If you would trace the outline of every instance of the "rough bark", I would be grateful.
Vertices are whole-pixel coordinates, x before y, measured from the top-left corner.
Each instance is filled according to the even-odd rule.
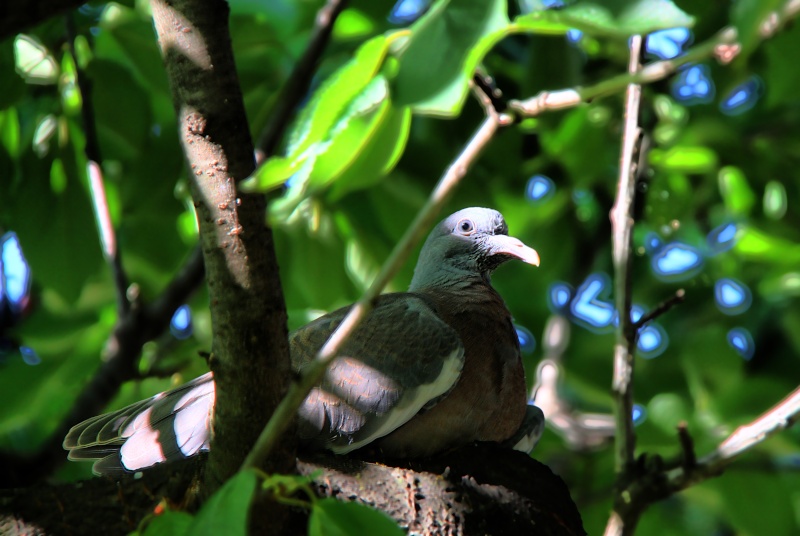
[[[212,447],[204,479],[207,491],[212,491],[237,470],[285,392],[290,376],[285,307],[280,283],[271,230],[265,224],[265,198],[261,195],[245,195],[237,192],[237,183],[254,171],[254,153],[233,58],[228,27],[229,7],[225,1],[152,0],[152,7],[159,44],[169,78],[178,120],[180,139],[189,164],[191,190],[198,217],[210,302],[213,342],[209,364],[215,376],[216,394]],[[294,443],[288,438],[262,468],[270,472],[286,472],[292,469]],[[265,529],[281,527],[280,514],[262,509]]]
[[[436,535],[485,535],[490,534],[585,535],[579,514],[563,481],[545,466],[523,454],[491,445],[465,447],[429,460],[391,464],[323,454],[301,458],[296,469],[305,474],[317,473],[313,480],[319,494],[347,501],[360,501],[385,512],[413,534]],[[179,501],[189,483],[187,477],[200,464],[197,459],[166,465],[146,472],[141,479],[126,478],[121,483],[99,478],[73,484],[51,485],[43,484],[23,490],[0,490],[0,533],[9,535],[54,534],[125,534],[134,529],[145,515],[152,513],[163,496],[170,502]],[[305,533],[304,511],[297,509],[285,525],[283,534]]]

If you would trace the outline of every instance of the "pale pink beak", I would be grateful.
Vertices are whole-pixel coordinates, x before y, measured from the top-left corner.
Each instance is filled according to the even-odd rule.
[[[505,254],[519,259],[526,263],[539,267],[540,259],[538,254],[534,249],[527,246],[516,238],[505,235],[495,235],[490,238],[491,244],[491,254]]]

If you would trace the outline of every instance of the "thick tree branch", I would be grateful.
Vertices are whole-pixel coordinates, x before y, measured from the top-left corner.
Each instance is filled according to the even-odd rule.
[[[229,7],[223,0],[151,0],[160,49],[167,69],[178,119],[179,136],[191,170],[190,185],[199,220],[200,236],[210,295],[213,340],[210,364],[216,383],[212,447],[205,473],[205,481],[210,492],[236,471],[283,395],[290,373],[285,308],[271,230],[265,224],[265,196],[239,194],[236,183],[251,174],[254,168],[253,150],[231,49],[228,29]],[[291,471],[294,458],[294,443],[290,434],[269,460],[262,459],[260,466],[271,473]],[[277,529],[281,518],[260,509],[264,522]]]

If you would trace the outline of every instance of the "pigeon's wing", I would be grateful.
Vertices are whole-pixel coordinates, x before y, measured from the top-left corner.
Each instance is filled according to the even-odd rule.
[[[433,308],[421,296],[410,293],[399,293],[381,296],[373,310],[345,343],[339,355],[329,366],[322,381],[306,398],[299,412],[299,432],[302,445],[313,448],[326,448],[336,453],[347,453],[388,434],[405,423],[420,411],[434,404],[452,389],[459,377],[464,361],[464,348],[456,332],[438,316]],[[300,371],[310,362],[347,313],[347,308],[326,315],[293,333],[290,341],[293,368]]]
[[[210,434],[210,419],[215,397],[213,378],[210,372],[172,390],[164,392],[116,411],[89,419],[72,427],[63,442],[63,447],[69,451],[69,460],[96,460],[92,470],[97,474],[112,474],[118,472],[139,470],[163,462],[186,458],[209,448]]]

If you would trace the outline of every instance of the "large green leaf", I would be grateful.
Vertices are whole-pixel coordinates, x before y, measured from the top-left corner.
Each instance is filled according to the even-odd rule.
[[[281,184],[304,167],[306,172],[310,174],[317,156],[324,153],[337,135],[346,132],[351,119],[369,112],[372,106],[379,104],[386,97],[385,90],[382,98],[379,94],[382,86],[380,82],[372,83],[382,65],[389,47],[399,34],[395,32],[387,35],[380,35],[361,45],[352,60],[342,67],[315,91],[314,95],[302,110],[289,135],[289,141],[285,157],[274,157],[265,162],[242,187],[246,190],[266,191]],[[297,180],[298,184],[305,181],[305,176]],[[327,166],[333,166],[333,162],[327,162]]]
[[[384,121],[390,110],[390,104],[388,100],[388,83],[384,76],[376,76],[352,102],[341,118],[330,131],[330,139],[320,146],[320,151],[309,177],[312,186],[317,187],[329,184],[334,180],[356,159]]]
[[[309,520],[308,529],[309,536],[350,536],[360,534],[368,534],[376,536],[400,536],[404,533],[393,520],[383,513],[358,503],[348,502],[342,502],[331,498],[327,498],[314,502]]]
[[[411,124],[412,113],[408,107],[398,109],[391,106],[378,131],[368,140],[359,157],[342,174],[331,187],[330,198],[336,200],[346,193],[358,189],[372,185],[379,180],[393,169],[405,149]]]
[[[223,534],[232,536],[248,534],[247,528],[248,516],[251,501],[256,488],[257,478],[253,471],[243,471],[238,473],[230,479],[204,504],[187,533],[196,536],[216,536]]]
[[[695,19],[688,15],[668,0],[615,0],[604,2],[578,2],[563,9],[539,11],[519,16],[514,21],[513,30],[544,34],[563,34],[569,29],[577,29],[587,34],[598,37],[625,38],[637,34],[646,34],[659,30],[677,27],[692,27]]]
[[[393,91],[397,104],[410,106],[415,113],[443,116],[457,116],[467,95],[469,82],[478,64],[493,45],[507,33],[509,22],[505,0],[440,0],[420,19],[412,27],[412,33],[407,46],[400,59],[400,67]]]

